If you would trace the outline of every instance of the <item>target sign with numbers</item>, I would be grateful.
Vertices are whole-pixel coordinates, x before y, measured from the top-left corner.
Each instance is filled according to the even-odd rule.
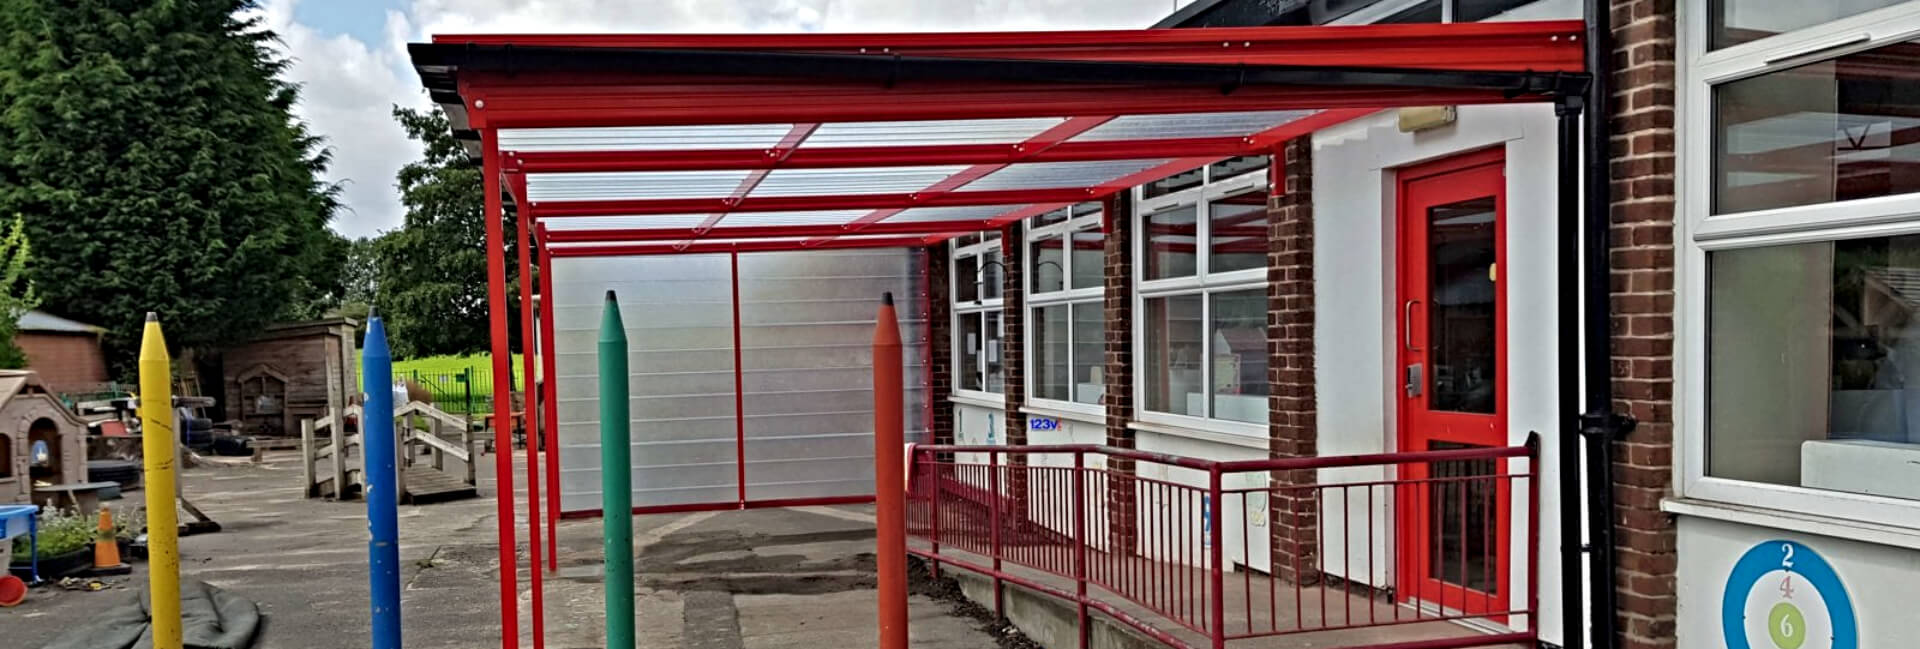
[[[1798,542],[1778,540],[1757,544],[1742,555],[1731,572],[1723,594],[1722,623],[1727,649],[1859,649],[1854,609],[1846,591],[1833,567],[1815,551]]]

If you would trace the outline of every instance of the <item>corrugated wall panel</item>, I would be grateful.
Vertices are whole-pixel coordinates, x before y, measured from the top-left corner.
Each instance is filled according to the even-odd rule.
[[[598,329],[605,290],[619,293],[629,344],[635,506],[731,504],[739,499],[731,263],[729,254],[553,259],[556,371],[563,512],[595,511],[601,509],[597,358]],[[910,441],[926,439],[925,336],[921,290],[924,252],[899,249],[872,249],[740,254],[741,346],[747,497],[750,501],[871,495],[872,491],[871,321],[884,291],[894,292],[905,347],[906,427]]]
[[[601,506],[597,340],[605,291],[617,292],[629,344],[634,506],[650,506],[732,501],[737,497],[730,260],[727,254],[609,258],[561,258],[553,260],[554,310],[562,511],[598,510]]]
[[[874,316],[883,292],[893,292],[905,347],[906,427],[909,441],[926,439],[924,298],[920,294],[924,252],[895,249],[746,253],[740,256],[741,325],[748,500],[760,500],[868,495],[873,493],[871,346]]]

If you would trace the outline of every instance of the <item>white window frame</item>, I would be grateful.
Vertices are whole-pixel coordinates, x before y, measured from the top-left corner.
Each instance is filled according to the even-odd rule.
[[[1202,295],[1202,321],[1208,329],[1208,335],[1203,337],[1203,358],[1211,353],[1212,294],[1253,289],[1266,291],[1268,270],[1265,266],[1222,273],[1210,273],[1211,224],[1210,205],[1213,201],[1250,192],[1268,193],[1271,167],[1276,161],[1269,160],[1269,166],[1217,180],[1213,179],[1211,164],[1201,185],[1149,198],[1145,197],[1143,188],[1134,188],[1130,218],[1137,236],[1132,237],[1133,273],[1133,362],[1138,371],[1134,385],[1135,419],[1140,422],[1218,433],[1263,438],[1268,437],[1268,422],[1254,423],[1153,411],[1147,408],[1146,348],[1146,303],[1148,299],[1182,295]],[[1191,276],[1154,279],[1145,279],[1148,237],[1145,222],[1148,216],[1161,211],[1184,206],[1194,206],[1196,222],[1196,250],[1195,273]],[[1212,386],[1212,363],[1202,363],[1201,386]]]
[[[1706,354],[1707,252],[1797,243],[1920,233],[1920,192],[1728,214],[1712,215],[1712,86],[1920,37],[1920,1],[1888,7],[1708,52],[1708,0],[1683,0],[1678,7],[1677,124],[1676,287],[1678,308],[1675,347],[1678,364],[1675,489],[1680,500],[1707,501],[1781,512],[1796,518],[1843,525],[1858,523],[1899,527],[1920,534],[1920,501],[1714,477],[1706,475]]]
[[[1104,404],[1044,398],[1038,397],[1035,387],[1039,372],[1035,365],[1038,354],[1034,353],[1034,338],[1039,329],[1038,311],[1043,307],[1064,306],[1068,314],[1067,362],[1069,368],[1075,367],[1072,309],[1074,305],[1095,304],[1104,306],[1104,281],[1092,287],[1072,288],[1074,266],[1071,243],[1074,233],[1101,230],[1107,206],[1103,204],[1098,211],[1083,216],[1072,216],[1073,206],[1057,211],[1066,213],[1067,219],[1043,226],[1027,228],[1022,247],[1022,267],[1026,272],[1028,289],[1023,295],[1023,347],[1025,394],[1029,406],[1096,416],[1104,415]],[[1032,254],[1033,242],[1057,236],[1067,243],[1063,250],[1061,266],[1062,289],[1043,292],[1032,289],[1039,273]],[[1069,392],[1076,386],[1069,383]]]
[[[950,328],[949,355],[956,374],[951,378],[952,392],[954,396],[972,400],[1004,403],[1005,357],[1005,341],[1004,286],[999,293],[999,297],[961,301],[957,289],[961,282],[979,283],[987,272],[983,263],[989,253],[1000,252],[1003,265],[1006,259],[1002,235],[992,239],[960,245],[949,246],[950,254],[949,268]],[[960,369],[962,365],[963,329],[960,325],[963,318],[978,317],[983,319],[981,333],[984,342],[987,335],[983,313],[1001,313],[1002,377],[1002,392],[985,391],[988,357],[983,346],[982,352],[976,360],[977,368],[983,379],[982,390],[964,389]],[[980,258],[981,262],[975,264],[979,276],[972,278],[960,278],[960,260],[966,257]],[[980,284],[975,296],[984,291],[986,285]],[[1004,265],[1001,273],[1004,279]]]

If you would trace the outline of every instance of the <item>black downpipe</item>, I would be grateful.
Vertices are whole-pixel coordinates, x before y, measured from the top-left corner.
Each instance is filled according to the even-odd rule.
[[[1562,645],[1565,649],[1584,649],[1584,612],[1582,506],[1580,417],[1580,302],[1576,298],[1580,293],[1581,171],[1581,112],[1585,99],[1579,96],[1560,97],[1555,106],[1557,121],[1557,209],[1556,244],[1559,345],[1557,350],[1559,410],[1563,419],[1557,443],[1557,499],[1559,510],[1561,563]]]
[[[1612,399],[1610,227],[1611,223],[1610,112],[1612,49],[1609,0],[1590,0],[1586,4],[1586,51],[1591,81],[1588,88],[1585,125],[1586,205],[1582,243],[1584,250],[1583,276],[1584,332],[1583,369],[1586,410],[1581,419],[1580,432],[1586,443],[1591,578],[1594,649],[1613,649],[1619,646],[1614,534],[1613,475],[1613,442],[1632,429],[1633,421],[1614,412]]]

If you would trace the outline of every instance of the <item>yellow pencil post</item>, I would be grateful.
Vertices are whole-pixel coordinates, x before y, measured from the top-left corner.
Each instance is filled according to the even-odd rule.
[[[176,503],[176,435],[173,426],[170,359],[156,314],[148,313],[139,358],[140,412],[142,428],[146,500],[153,649],[182,649],[179,573],[178,528]]]

